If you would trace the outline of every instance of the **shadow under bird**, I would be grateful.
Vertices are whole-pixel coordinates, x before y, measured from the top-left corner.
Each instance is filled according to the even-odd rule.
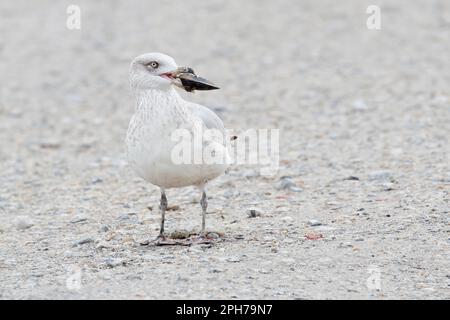
[[[227,169],[229,161],[228,140],[222,120],[211,110],[201,105],[184,100],[176,91],[175,86],[188,91],[219,89],[213,83],[196,75],[192,68],[184,67],[178,67],[173,58],[161,53],[148,53],[139,56],[132,61],[130,69],[130,84],[136,100],[135,112],[130,121],[126,139],[127,152],[129,164],[138,175],[150,183],[159,187],[161,192],[160,204],[161,216],[161,222],[159,235],[155,244],[175,244],[180,243],[165,236],[164,231],[165,214],[167,207],[166,189],[193,186],[197,186],[201,194],[202,222],[200,236],[196,239],[190,240],[189,244],[195,242],[204,243],[208,242],[205,229],[205,220],[207,209],[206,184],[211,180],[219,176]],[[202,152],[206,148],[217,157],[226,161],[212,164],[204,163],[174,163],[172,154],[177,142],[170,138],[174,132],[182,128],[193,134],[201,134],[206,129],[215,129],[222,133],[223,138],[203,138],[201,149],[193,152]]]

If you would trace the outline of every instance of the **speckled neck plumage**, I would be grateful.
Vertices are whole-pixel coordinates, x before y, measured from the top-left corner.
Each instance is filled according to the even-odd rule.
[[[168,90],[149,89],[145,90],[135,89],[134,93],[136,101],[135,108],[135,113],[139,114],[144,120],[149,117],[153,118],[159,115],[175,115],[186,115],[187,111],[183,106],[185,102],[181,96],[172,87]]]
[[[161,108],[161,105],[167,106],[172,104],[177,105],[183,100],[175,90],[171,88],[170,90],[146,89],[147,90],[137,89],[134,90],[135,99],[136,99],[135,111],[140,111],[144,110],[157,109]]]

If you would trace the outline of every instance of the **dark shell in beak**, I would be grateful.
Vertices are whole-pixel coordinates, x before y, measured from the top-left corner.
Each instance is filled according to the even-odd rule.
[[[201,77],[198,77],[194,72],[192,68],[184,68],[184,70],[177,75],[177,78],[180,79],[182,86],[186,91],[191,92],[195,91],[196,90],[212,90],[219,89],[219,87],[218,87],[211,82]]]

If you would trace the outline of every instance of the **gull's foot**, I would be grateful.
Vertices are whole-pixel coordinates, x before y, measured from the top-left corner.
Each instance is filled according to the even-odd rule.
[[[172,239],[167,238],[165,235],[161,234],[159,234],[155,241],[154,240],[155,245],[159,246],[168,245],[172,245],[174,244]]]
[[[220,238],[224,235],[221,233],[211,232],[201,233],[199,234],[187,231],[174,231],[170,236],[160,235],[157,237],[153,243],[157,246],[183,246],[200,245],[204,244],[207,245],[211,245],[217,241],[220,241]]]
[[[190,237],[190,242],[191,240],[192,244],[212,244],[213,241],[212,240],[214,239],[208,238],[206,234],[201,234],[199,235],[198,235]]]
[[[220,241],[220,238],[224,237],[222,233],[214,232],[203,232],[197,235],[192,235],[190,238],[192,242],[192,244],[212,244],[217,241]]]
[[[169,238],[164,235],[159,235],[155,240],[154,244],[157,246],[165,246],[174,245],[189,246],[192,244],[188,241],[187,240],[189,239],[175,239]]]

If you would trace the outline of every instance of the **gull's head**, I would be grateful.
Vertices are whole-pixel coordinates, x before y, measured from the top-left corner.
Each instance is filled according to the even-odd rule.
[[[135,58],[132,62],[130,68],[130,80],[132,87],[143,89],[154,89],[167,90],[171,88],[172,82],[171,74],[175,72],[178,68],[177,64],[173,58],[167,55],[160,53],[146,53]]]
[[[130,82],[132,87],[136,89],[145,90],[153,89],[160,90],[170,90],[173,85],[180,87],[189,92],[196,90],[207,90],[218,89],[216,86],[207,80],[196,76],[192,68],[184,67],[178,67],[174,59],[167,55],[160,53],[146,53],[135,58],[132,62],[130,68]]]

